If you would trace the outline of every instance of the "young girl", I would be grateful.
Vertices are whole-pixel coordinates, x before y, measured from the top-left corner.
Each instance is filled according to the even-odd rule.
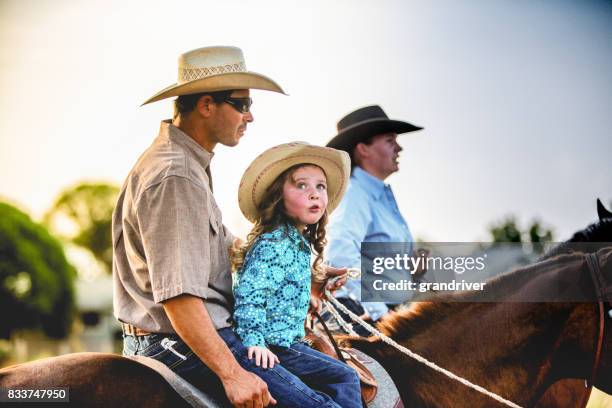
[[[327,217],[339,202],[346,188],[350,174],[350,159],[345,152],[329,148],[314,146],[299,141],[271,148],[255,159],[243,176],[239,190],[239,202],[242,213],[255,224],[244,245],[232,255],[232,264],[238,275],[234,286],[235,304],[234,319],[236,324],[235,331],[248,349],[248,359],[265,369],[286,370],[296,376],[292,381],[304,398],[296,399],[295,395],[273,395],[280,406],[313,407],[361,407],[359,379],[353,369],[342,363],[312,349],[301,340],[304,336],[304,324],[310,302],[311,282],[320,282],[323,273],[321,268]],[[311,268],[311,249],[316,257]]]

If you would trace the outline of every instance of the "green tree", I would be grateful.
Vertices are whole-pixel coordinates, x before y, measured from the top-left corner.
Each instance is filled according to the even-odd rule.
[[[64,337],[69,333],[75,309],[74,280],[77,272],[67,261],[62,246],[59,241],[51,236],[45,227],[32,221],[29,216],[11,205],[0,202],[0,308],[2,317],[0,321],[0,338],[9,338],[13,330],[25,328],[41,328],[49,337],[60,338]]]
[[[111,224],[113,211],[119,191],[118,186],[102,183],[81,183],[62,192],[44,218],[44,223],[59,237],[67,242],[71,242],[88,250],[100,261],[105,265],[107,272],[111,273],[112,263]]]
[[[539,220],[535,220],[522,232],[514,216],[507,216],[503,221],[495,223],[488,229],[493,243],[513,242],[520,243],[524,242],[532,244],[533,251],[536,253],[542,253],[544,249],[544,243],[553,241],[553,233],[551,229],[544,228]]]
[[[533,245],[534,252],[541,254],[544,250],[544,243],[553,241],[553,235],[552,230],[548,229],[544,229],[541,225],[537,220],[532,223],[527,232],[530,241]]]
[[[503,221],[498,223],[491,226],[489,230],[492,238],[492,242],[518,242],[518,243],[522,242],[522,234],[517,225],[516,220],[514,216],[509,216]]]

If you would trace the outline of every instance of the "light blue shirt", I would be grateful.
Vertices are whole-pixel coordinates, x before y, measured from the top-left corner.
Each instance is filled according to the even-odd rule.
[[[327,249],[327,259],[333,267],[340,267],[361,268],[361,242],[383,242],[406,243],[406,251],[411,254],[413,238],[407,223],[401,214],[390,186],[362,169],[356,165],[352,173],[347,191],[338,207],[333,214],[327,230],[329,243]],[[335,293],[337,297],[348,297],[359,302],[361,298],[361,286],[359,280],[349,280],[343,288]],[[377,320],[389,310],[384,302],[363,302],[362,305],[373,320]],[[409,271],[405,279],[411,279]]]

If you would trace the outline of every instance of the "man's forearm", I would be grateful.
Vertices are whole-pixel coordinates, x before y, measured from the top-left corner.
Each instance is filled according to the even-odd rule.
[[[222,379],[230,378],[240,367],[230,350],[218,334],[214,326],[202,299],[189,295],[182,295],[163,302],[164,308],[176,332],[199,358],[214,372]]]

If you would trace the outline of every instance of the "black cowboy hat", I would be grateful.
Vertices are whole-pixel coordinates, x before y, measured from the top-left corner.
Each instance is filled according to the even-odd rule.
[[[381,107],[377,105],[373,105],[358,109],[344,116],[337,124],[338,134],[329,141],[326,146],[346,151],[352,156],[352,151],[357,144],[366,140],[370,137],[377,135],[391,132],[399,134],[420,130],[424,128],[402,121],[389,119]]]

